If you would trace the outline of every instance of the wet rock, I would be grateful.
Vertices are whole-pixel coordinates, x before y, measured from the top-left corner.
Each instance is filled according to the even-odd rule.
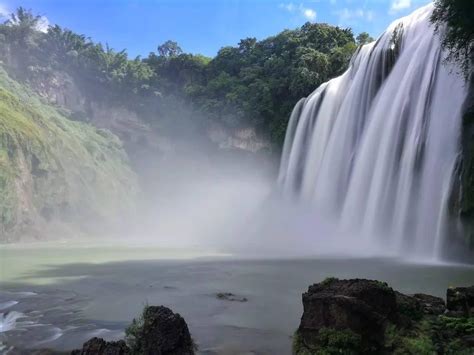
[[[185,321],[180,315],[163,306],[149,306],[145,308],[141,318],[133,321],[132,325],[127,330],[127,340],[131,347],[132,352],[136,354],[153,355],[190,355],[194,354],[194,344]]]
[[[410,327],[413,321],[417,321],[423,317],[424,311],[423,305],[421,301],[413,296],[406,295],[399,292],[395,290],[398,315],[398,323],[403,327]]]
[[[216,298],[222,300],[237,302],[247,302],[248,300],[246,297],[238,296],[232,293],[231,293],[225,292],[227,293],[218,293],[216,294]]]
[[[396,297],[398,316],[398,322],[394,322],[398,325],[405,328],[412,326],[413,322],[419,321],[421,319],[426,315],[443,315],[446,309],[444,300],[441,298],[425,294],[418,293],[411,295],[406,295],[399,292],[395,291]]]
[[[123,340],[117,341],[107,342],[101,338],[95,337],[84,343],[82,350],[76,350],[72,351],[71,355],[127,355],[131,353],[129,348]]]
[[[384,334],[387,322],[398,318],[396,296],[395,292],[384,283],[376,281],[359,279],[347,280],[327,279],[321,283],[310,286],[307,292],[303,294],[303,304],[304,310],[300,325],[297,332],[301,342],[310,348],[317,348],[322,341],[321,332],[323,332],[325,341],[332,342],[336,340],[343,342],[348,342],[360,352],[376,352],[383,347]]]
[[[297,355],[324,354],[474,354],[474,322],[472,300],[473,287],[455,288],[448,290],[448,313],[442,298],[424,294],[406,295],[391,289],[387,284],[376,281],[355,279],[351,280],[340,280],[332,278],[309,287],[308,292],[303,294],[304,311],[300,325],[293,339],[293,353]]]
[[[420,293],[417,293],[412,296],[417,299],[420,303],[424,314],[438,315],[442,314],[446,311],[446,307],[445,302],[442,298]]]
[[[459,287],[453,288],[451,287],[447,289],[447,308],[451,315],[466,316],[474,316],[474,286],[470,287]]]

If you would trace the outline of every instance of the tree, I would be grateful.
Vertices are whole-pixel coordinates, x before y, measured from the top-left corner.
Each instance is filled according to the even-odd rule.
[[[158,46],[158,52],[160,56],[167,57],[174,57],[179,55],[183,53],[183,52],[181,48],[178,44],[178,43],[174,41],[169,40],[162,44],[162,45]]]
[[[448,51],[448,55],[447,60],[451,61],[457,64],[464,75],[467,79],[472,74],[472,70],[474,59],[474,1],[470,0],[435,0],[435,7],[431,17],[431,22],[434,23],[436,31],[441,34],[443,47]]]
[[[26,9],[20,6],[16,11],[16,12],[11,14],[9,19],[5,22],[5,26],[3,27],[10,42],[14,46],[24,50],[28,47],[32,46],[34,43],[33,37],[34,37],[37,31],[37,27],[42,16],[33,15],[31,11]]]
[[[362,32],[356,37],[356,41],[357,45],[364,45],[374,41],[374,38],[369,35],[370,34],[366,32]]]
[[[38,48],[38,39],[42,34],[37,29],[41,19],[41,16],[34,15],[31,11],[19,6],[16,12],[11,14],[9,19],[1,26],[1,33],[5,36],[5,40],[8,45],[10,51],[9,55],[12,55],[6,61],[18,68],[25,68],[32,64],[36,64],[34,59],[37,59],[30,53]]]
[[[277,145],[281,144],[290,112],[297,101],[303,96],[307,96],[322,83],[346,70],[349,61],[357,46],[352,31],[324,24],[308,23],[294,30],[286,30],[260,41],[253,38],[242,39],[237,46],[223,47],[213,59],[199,55],[184,53],[175,41],[169,40],[159,46],[157,52],[151,53],[145,58],[129,59],[126,50],[117,51],[100,43],[95,43],[89,38],[58,26],[50,26],[46,34],[36,31],[40,17],[20,7],[8,22],[0,26],[0,55],[7,66],[18,74],[24,73],[24,79],[29,80],[34,72],[41,76],[54,75],[58,72],[66,72],[81,89],[87,99],[93,101],[99,98],[135,111],[142,118],[153,125],[167,121],[180,120],[191,126],[200,120],[215,120],[230,127],[252,125],[261,132],[268,134]],[[188,117],[196,121],[191,123],[179,117]],[[367,36],[360,35],[359,42],[366,41]]]

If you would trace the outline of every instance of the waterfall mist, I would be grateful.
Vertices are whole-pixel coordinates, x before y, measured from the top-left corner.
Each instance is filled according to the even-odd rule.
[[[193,248],[223,251],[235,250],[236,246],[241,244],[239,232],[254,219],[273,186],[278,163],[266,154],[252,153],[237,149],[219,150],[207,147],[201,142],[194,141],[184,150],[170,152],[159,158],[152,172],[144,186],[142,206],[139,208],[138,215],[133,221],[131,231],[124,236],[124,240],[149,245],[153,244],[166,248]]]
[[[153,243],[167,247],[196,247],[230,251],[240,255],[271,256],[357,255],[406,257],[418,260],[435,260],[442,257],[446,236],[457,228],[456,219],[450,216],[448,209],[453,185],[453,173],[458,159],[462,105],[467,91],[462,77],[456,73],[456,68],[445,62],[440,40],[429,20],[433,5],[428,5],[393,23],[377,41],[360,47],[353,57],[348,70],[340,76],[322,85],[306,98],[301,99],[295,106],[288,125],[276,187],[274,165],[267,156],[236,150],[220,151],[194,141],[195,133],[183,139],[189,143],[186,149],[169,154],[157,162],[151,184],[143,191],[147,200],[126,240]]]
[[[453,172],[458,156],[462,106],[466,93],[462,76],[456,74],[456,69],[443,62],[444,57],[439,38],[429,20],[433,5],[428,5],[393,23],[377,41],[361,47],[352,60],[350,67],[343,75],[324,84],[296,105],[288,127],[279,176],[279,186],[285,198],[304,207],[307,233],[315,235],[314,249],[319,252],[327,251],[381,253],[422,258],[437,258],[441,256],[446,235],[451,229],[448,208]]]

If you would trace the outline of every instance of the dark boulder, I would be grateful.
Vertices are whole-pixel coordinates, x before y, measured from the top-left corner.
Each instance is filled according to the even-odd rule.
[[[440,315],[446,312],[446,307],[445,302],[442,298],[430,295],[419,293],[413,295],[413,297],[419,301],[421,305],[424,314],[433,315]]]
[[[190,355],[194,354],[194,344],[185,321],[180,315],[163,306],[149,306],[144,309],[142,318],[133,322],[131,326],[127,329],[127,339],[131,346],[133,354],[154,355]]]
[[[447,308],[451,315],[468,316],[474,316],[474,286],[469,287],[465,287],[447,288]]]
[[[406,295],[399,292],[395,291],[396,295],[396,299],[398,315],[397,323],[403,327],[407,327],[411,326],[412,322],[420,320],[423,317],[424,311],[422,302],[418,299],[412,296]]]
[[[293,353],[297,355],[324,354],[474,354],[474,313],[473,302],[474,286],[448,289],[448,304],[446,308],[443,299],[425,294],[406,295],[393,290],[384,282],[357,279],[349,280],[340,280],[332,278],[309,287],[308,291],[303,294],[303,304],[304,310],[300,325],[293,338]]]
[[[220,300],[222,300],[234,302],[247,302],[248,300],[247,298],[242,296],[238,296],[232,293],[226,292],[220,292],[216,294],[216,298]]]
[[[396,296],[395,292],[383,282],[360,279],[347,280],[327,279],[321,283],[310,286],[307,292],[303,294],[303,303],[304,311],[298,331],[299,340],[310,348],[317,348],[320,341],[320,332],[329,329],[337,331],[351,331],[351,338],[360,339],[360,347],[357,351],[368,353],[377,353],[383,345],[385,328],[388,322],[398,318]]]
[[[130,350],[126,344],[123,340],[117,341],[107,342],[103,339],[95,337],[83,344],[82,350],[76,350],[72,351],[71,355],[126,355],[130,354]]]

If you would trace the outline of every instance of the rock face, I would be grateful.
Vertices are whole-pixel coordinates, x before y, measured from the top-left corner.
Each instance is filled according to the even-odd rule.
[[[449,311],[459,315],[468,316],[474,316],[474,286],[469,287],[447,288],[447,307]]]
[[[127,331],[127,339],[131,345],[132,352],[135,354],[154,355],[190,355],[194,354],[194,345],[185,320],[178,314],[163,306],[149,306],[145,308],[141,319],[134,321]]]
[[[295,355],[325,354],[474,354],[474,319],[472,315],[474,287],[453,288],[448,290],[448,307],[441,298],[423,294],[406,295],[395,291],[386,284],[378,281],[357,279],[341,280],[330,278],[318,284],[311,285],[302,298],[304,310],[299,327],[294,338],[293,351]]]
[[[383,336],[387,322],[397,316],[397,308],[395,292],[385,284],[377,281],[365,280],[344,280],[330,279],[322,283],[310,286],[307,292],[303,294],[303,301],[304,311],[298,331],[304,343],[310,347],[316,347],[319,340],[316,334],[323,329],[348,330],[360,337],[362,348],[368,351],[377,350],[382,346]]]
[[[413,295],[413,299],[414,298],[420,303],[423,313],[426,314],[440,315],[446,312],[446,306],[444,300],[441,298],[430,295],[418,293]]]
[[[124,341],[122,340],[114,342],[107,342],[100,338],[95,337],[84,343],[82,350],[74,350],[71,355],[126,355],[130,354],[130,350]]]
[[[131,354],[138,355],[193,355],[195,347],[186,323],[184,319],[178,314],[163,306],[147,306],[138,320],[134,319],[132,323],[126,330],[126,337],[127,343],[122,340],[114,342],[107,342],[100,338],[93,338],[86,342],[81,350],[74,350],[70,355],[127,355]]]

